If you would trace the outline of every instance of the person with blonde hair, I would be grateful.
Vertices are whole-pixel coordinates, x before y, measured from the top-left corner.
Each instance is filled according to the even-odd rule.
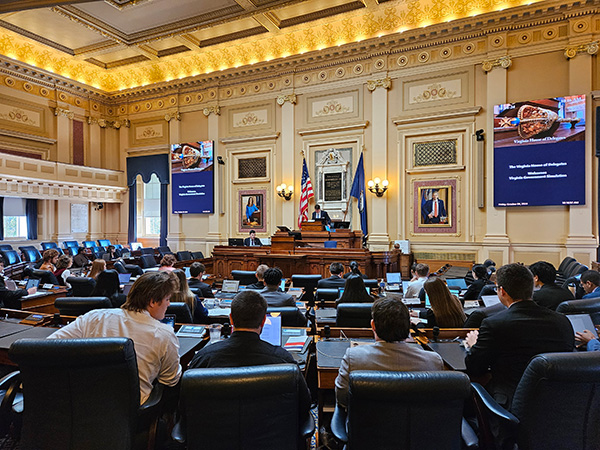
[[[172,295],[171,300],[173,302],[180,302],[188,304],[194,323],[202,323],[204,324],[208,323],[208,312],[200,300],[190,289],[184,271],[177,269],[172,272],[177,278],[179,282],[178,290]]]
[[[106,270],[106,261],[102,259],[95,259],[92,264],[91,270],[90,271],[87,275],[87,276],[96,280],[98,275],[103,271]]]

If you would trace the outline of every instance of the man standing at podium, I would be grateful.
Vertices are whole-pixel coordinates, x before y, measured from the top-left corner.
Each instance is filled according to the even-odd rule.
[[[325,219],[325,223],[328,225],[332,224],[331,223],[331,221],[330,217],[326,211],[322,210],[321,209],[319,204],[315,205],[315,210],[312,214],[312,219],[314,220],[321,219]]]

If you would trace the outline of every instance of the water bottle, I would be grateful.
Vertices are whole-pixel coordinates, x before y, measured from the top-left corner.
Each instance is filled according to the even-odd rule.
[[[386,286],[386,284],[384,280],[382,278],[379,285],[379,295],[382,296],[386,296],[385,290]]]

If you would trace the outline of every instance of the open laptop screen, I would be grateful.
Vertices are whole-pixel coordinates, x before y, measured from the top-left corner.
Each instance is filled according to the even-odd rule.
[[[37,288],[39,286],[40,282],[40,280],[38,279],[29,278],[25,287],[26,291],[27,290],[33,287]]]
[[[119,273],[118,275],[120,284],[125,284],[129,282],[131,277],[131,273]]]
[[[399,273],[387,273],[386,276],[386,280],[388,284],[400,284],[401,282],[401,273],[397,272]]]
[[[464,278],[447,278],[446,281],[445,279],[446,283],[450,288],[450,286],[457,287],[463,290],[467,289],[467,287],[466,282]]]
[[[265,322],[260,338],[265,341],[275,346],[281,346],[282,342],[282,320],[281,315],[273,316],[267,314]]]
[[[239,290],[239,280],[223,280],[221,292],[228,293],[237,293]]]

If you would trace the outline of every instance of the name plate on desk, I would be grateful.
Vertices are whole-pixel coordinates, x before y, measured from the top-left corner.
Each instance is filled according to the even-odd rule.
[[[53,289],[54,287],[55,286],[51,283],[46,283],[42,285],[42,289],[48,290],[49,289]]]

